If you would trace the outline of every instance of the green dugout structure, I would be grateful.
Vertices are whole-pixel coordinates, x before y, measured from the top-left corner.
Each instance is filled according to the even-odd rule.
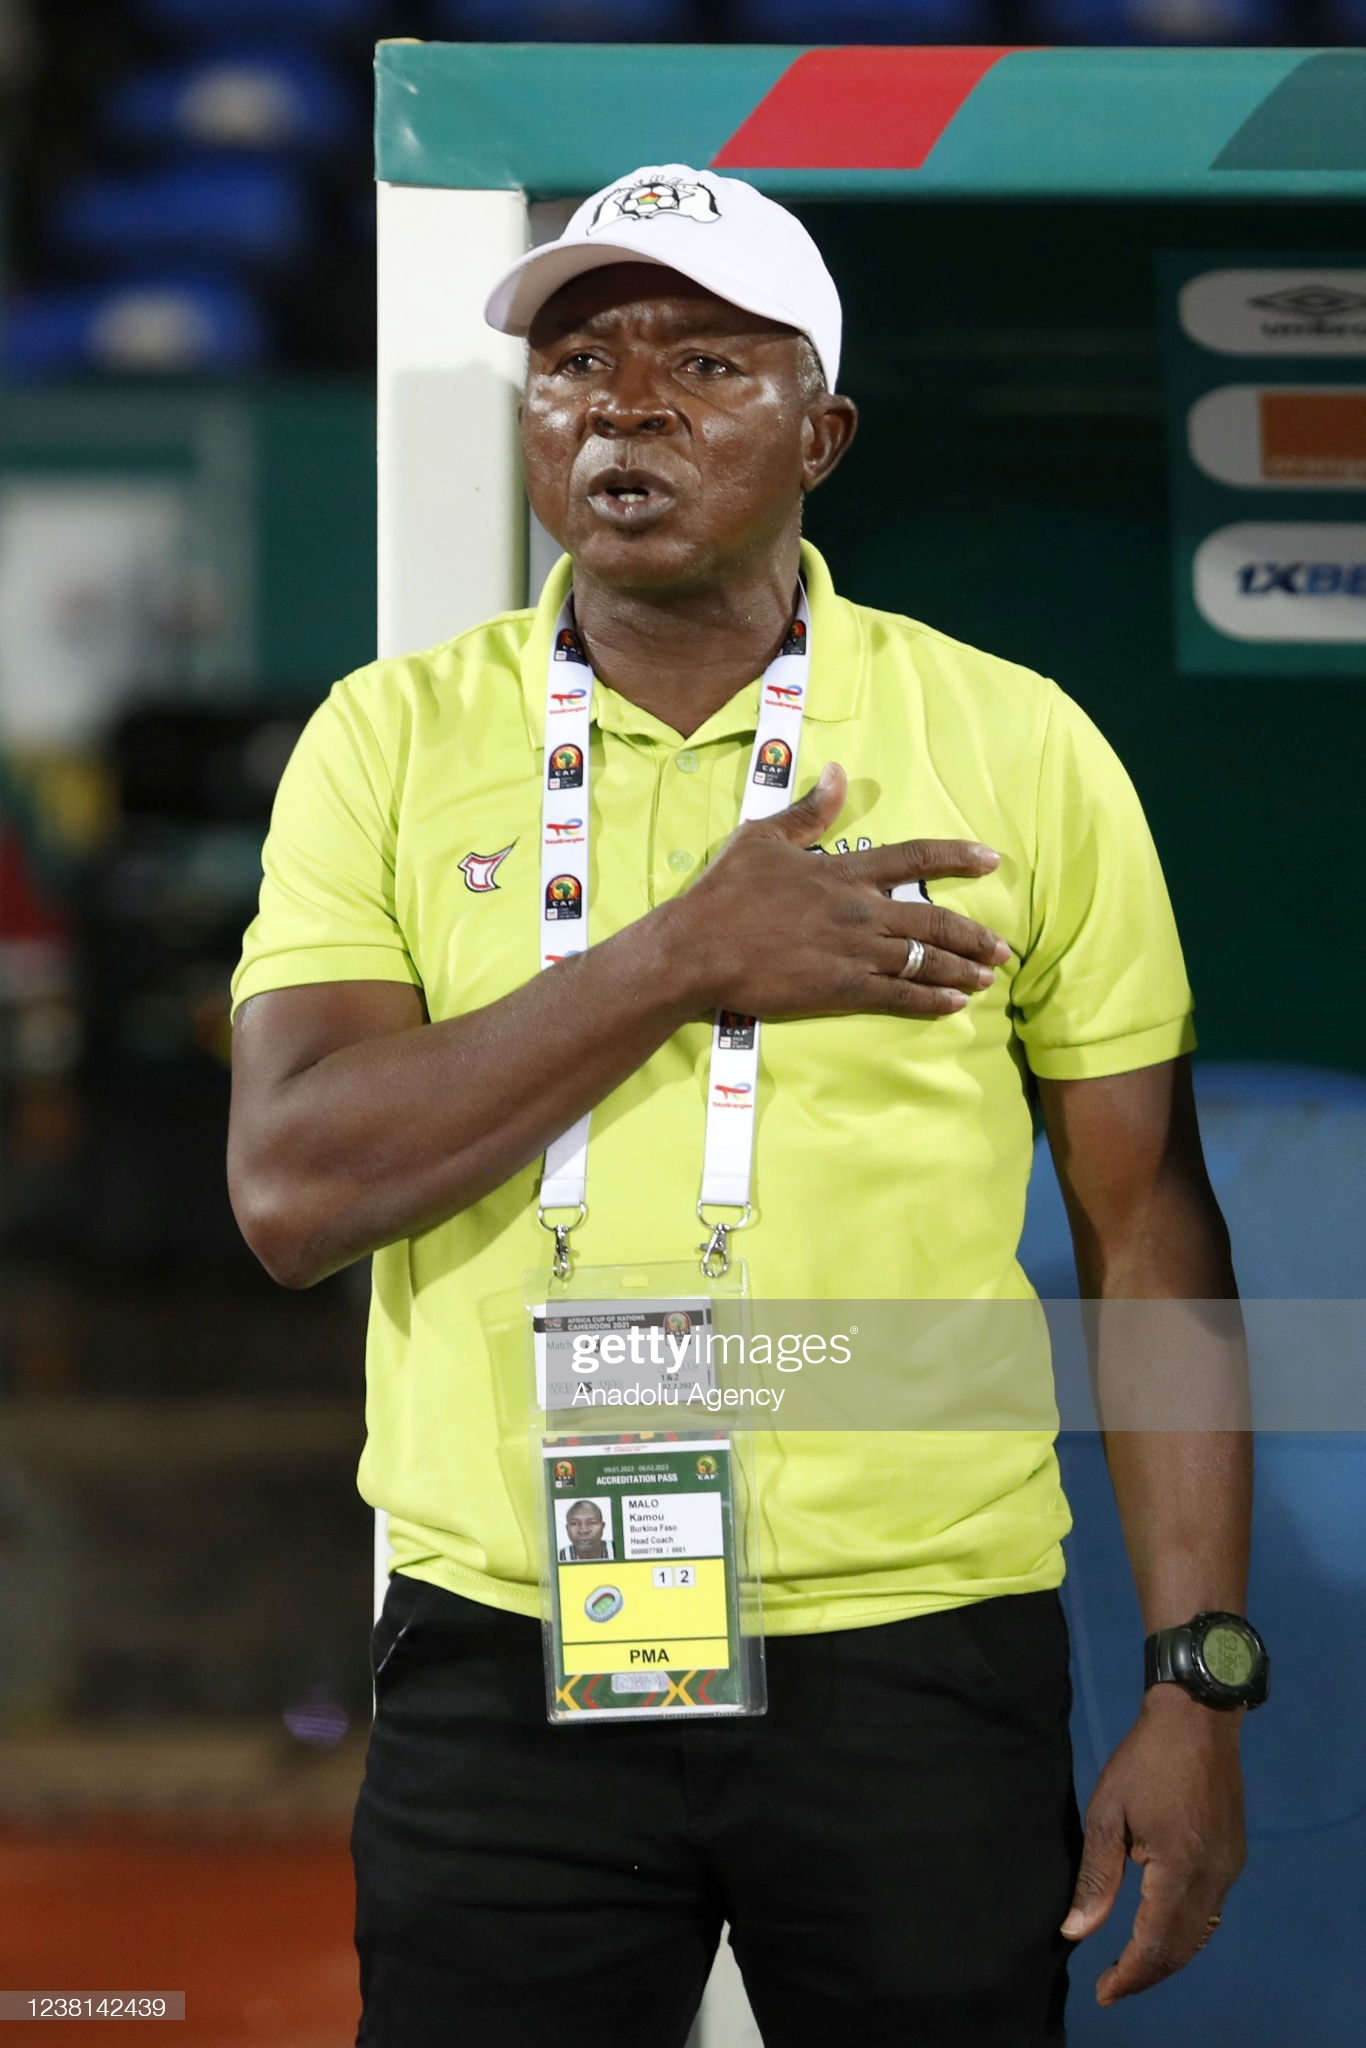
[[[482,324],[488,285],[527,246],[554,236],[577,200],[632,168],[678,162],[744,176],[798,210],[825,252],[846,306],[843,387],[860,403],[861,435],[839,474],[809,502],[808,527],[848,596],[906,613],[1056,677],[1109,735],[1139,786],[1163,856],[1190,960],[1203,1056],[1366,1073],[1366,959],[1357,938],[1366,710],[1366,51],[562,47],[388,44],[378,51],[380,642],[384,654],[429,645],[535,593],[549,550],[528,522],[515,456],[521,346]],[[1211,1952],[1183,1979],[1103,2016],[1089,1987],[1126,1935],[1132,1895],[1077,1968],[1069,2038],[1127,2048],[1171,2040],[1276,2048],[1302,2039],[1341,2048],[1360,2034],[1366,1744],[1320,1726],[1289,1653],[1280,1698],[1248,1731],[1273,1797],[1249,1878]],[[1286,1600],[1324,1617],[1362,1588],[1358,1515],[1344,1507]],[[701,2020],[706,2048],[757,2040],[716,1979]],[[1118,1551],[1092,1579],[1125,1644],[1132,1635]],[[1285,1501],[1339,1497],[1309,1454]],[[1267,1460],[1271,1526],[1280,1461]]]

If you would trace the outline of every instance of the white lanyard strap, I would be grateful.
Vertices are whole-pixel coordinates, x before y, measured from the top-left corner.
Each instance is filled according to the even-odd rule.
[[[571,600],[567,600],[558,619],[548,664],[542,792],[540,931],[542,969],[587,949],[588,942],[590,736],[593,678],[574,624]],[[548,1145],[540,1193],[540,1221],[556,1235],[555,1270],[558,1278],[568,1276],[568,1233],[586,1214],[584,1201],[590,1117],[585,1115]],[[571,1222],[552,1223],[545,1213],[553,1208],[577,1211]]]
[[[545,968],[588,947],[590,726],[593,680],[568,599],[557,622],[548,665],[542,793],[541,966]],[[714,1021],[699,1216],[712,1234],[703,1250],[703,1270],[715,1277],[727,1270],[727,1232],[749,1221],[752,1180],[760,1030],[758,1020],[719,1010]],[[771,815],[793,802],[810,664],[810,617],[804,588],[789,633],[762,680],[757,728],[741,810],[741,822]],[[555,1235],[555,1274],[563,1279],[569,1272],[568,1235],[586,1216],[587,1149],[591,1117],[586,1115],[548,1145],[539,1198],[539,1221]],[[703,1212],[710,1207],[734,1208],[743,1213],[732,1223],[715,1223]],[[554,1222],[547,1211],[575,1211],[570,1221]]]
[[[714,1020],[709,1076],[702,1182],[696,1213],[711,1235],[701,1249],[703,1272],[718,1278],[728,1269],[727,1233],[749,1222],[758,1091],[760,1028],[758,1019],[720,1009]],[[794,624],[763,680],[756,733],[741,808],[741,823],[773,815],[794,801],[810,664],[810,620],[805,591],[801,588]],[[742,1212],[728,1223],[714,1220],[706,1211],[719,1207]]]

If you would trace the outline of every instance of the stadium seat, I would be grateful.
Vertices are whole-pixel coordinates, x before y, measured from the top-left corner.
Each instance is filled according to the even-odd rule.
[[[243,46],[220,49],[182,62],[136,70],[117,83],[105,105],[105,126],[120,142],[156,148],[186,144],[209,149],[324,150],[338,146],[364,127],[364,116],[329,63],[310,50],[284,51]]]
[[[690,0],[433,0],[433,17],[436,33],[476,40],[505,41],[638,41],[685,37],[692,25]]]
[[[232,281],[163,276],[90,287],[35,292],[16,299],[8,306],[0,342],[0,363],[6,376],[29,380],[95,371],[145,375],[236,372],[258,365],[267,354],[265,328],[250,293]]]
[[[983,40],[1000,32],[999,10],[992,0],[846,0],[835,6],[828,0],[737,0],[732,13],[739,36],[756,41],[789,41],[819,44],[935,42],[957,43]]]
[[[1074,1962],[1068,2038],[1073,2048],[1146,2048],[1166,2040],[1272,2048],[1311,2041],[1315,2048],[1357,2048],[1366,1989],[1366,1956],[1357,1935],[1366,1911],[1366,1749],[1360,1701],[1366,1696],[1366,1435],[1261,1434],[1249,1609],[1267,1637],[1273,1660],[1272,1701],[1247,1722],[1244,1747],[1251,1853],[1249,1867],[1227,1902],[1219,1936],[1188,1970],[1135,2001],[1101,2013],[1090,1996],[1095,1979],[1121,1946],[1137,1899],[1132,1869],[1115,1916]],[[1241,1287],[1250,1299],[1366,1298],[1366,1079],[1294,1068],[1213,1063],[1195,1070],[1210,1175],[1228,1220]],[[1075,1518],[1063,1595],[1073,1636],[1073,1736],[1082,1802],[1134,1715],[1141,1685],[1141,1624],[1100,1441],[1075,1432],[1059,1442],[1064,1480]],[[1040,1139],[1020,1256],[1041,1294],[1076,1293],[1065,1214],[1045,1143]]]
[[[132,0],[130,11],[151,26],[189,36],[214,38],[262,32],[291,37],[362,36],[376,32],[382,10],[376,0]]]
[[[1043,40],[1059,44],[1237,44],[1279,40],[1287,20],[1279,0],[1031,0],[1026,12],[1029,31]]]
[[[307,230],[306,202],[298,175],[280,164],[239,158],[206,157],[134,174],[94,174],[73,182],[58,197],[51,215],[55,237],[66,250],[83,258],[115,263],[172,261],[270,263],[286,261],[303,247]]]

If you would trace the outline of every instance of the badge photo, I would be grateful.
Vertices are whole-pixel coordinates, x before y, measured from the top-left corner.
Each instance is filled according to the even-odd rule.
[[[614,1559],[612,1504],[610,1498],[589,1496],[556,1503],[557,1547],[558,1561],[563,1564],[609,1561]]]

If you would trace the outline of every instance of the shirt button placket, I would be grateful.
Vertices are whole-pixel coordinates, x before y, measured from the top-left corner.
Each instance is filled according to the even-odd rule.
[[[704,858],[707,828],[707,781],[703,756],[698,749],[684,746],[670,756],[662,771],[655,824],[655,867],[657,895],[661,901],[679,893]]]

